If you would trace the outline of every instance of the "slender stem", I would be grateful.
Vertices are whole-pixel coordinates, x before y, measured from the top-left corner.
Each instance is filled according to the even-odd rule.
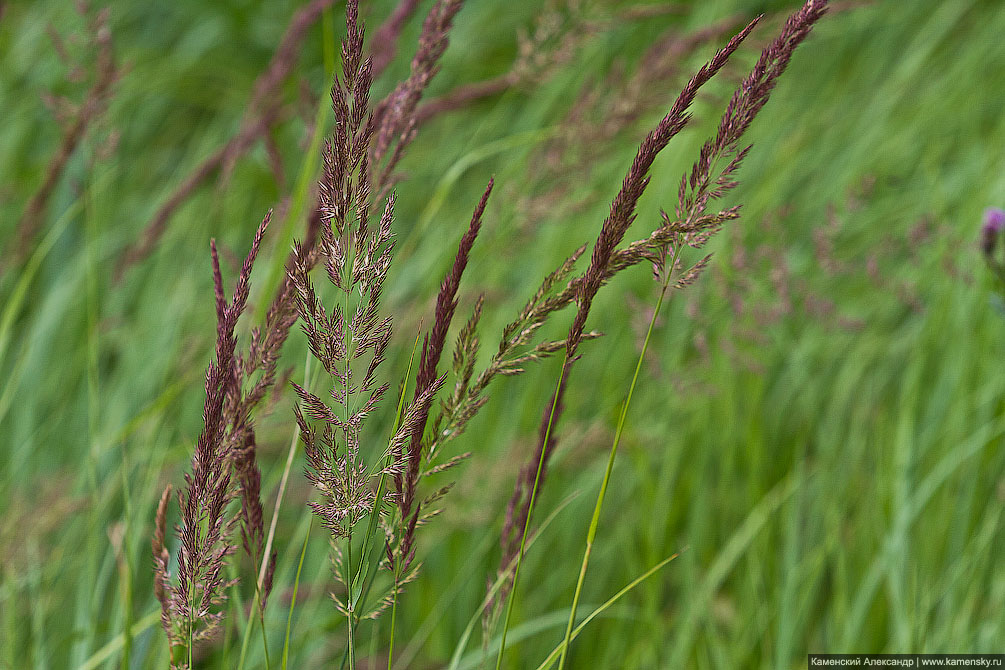
[[[281,505],[284,498],[286,488],[300,435],[299,424],[295,426],[279,487],[268,534],[263,553],[263,558],[260,568],[257,582],[259,586],[263,585],[268,565],[267,557],[271,556],[271,550],[275,535]],[[311,356],[309,351],[305,357],[304,376],[305,389],[312,386],[310,378],[310,368]]]
[[[553,399],[534,482],[528,506],[521,539],[520,548],[513,577],[513,582],[508,600],[507,607],[496,664],[496,670],[500,670],[502,661],[506,646],[506,640],[516,595],[518,579],[525,550],[527,535],[533,511],[548,444],[562,386],[569,363],[568,351],[566,351]]]
[[[243,670],[245,663],[252,633],[252,627],[256,620],[256,614],[262,614],[260,610],[260,587],[256,581],[256,586],[252,604],[246,624],[242,641],[241,651],[237,668]],[[265,649],[266,661],[268,665],[268,650],[265,641],[265,636],[264,615],[262,621],[262,636]],[[258,558],[257,553],[253,558],[255,565],[258,565]]]
[[[258,612],[261,631],[263,648],[266,664],[266,670],[270,670],[271,664],[267,640],[266,628],[264,618],[264,610],[262,606],[262,598],[261,585],[256,582],[254,598],[255,598],[254,607]],[[259,557],[256,550],[255,555],[254,564],[258,565]]]
[[[391,621],[389,647],[387,668],[390,670],[393,666],[393,656],[396,618],[397,596],[397,588],[398,576],[395,568],[395,575],[394,590],[392,594]]]
[[[347,582],[346,581],[349,590],[346,610],[348,634],[348,664],[349,670],[354,670],[355,666],[354,641],[353,609],[352,598],[352,546],[351,548],[352,539],[351,528],[346,541],[347,549],[346,566],[349,572]]]
[[[271,665],[264,618],[264,611],[259,605],[259,619],[261,627],[262,639],[263,646],[266,664],[266,670],[271,670]]]
[[[128,464],[126,453],[126,441],[121,441],[122,462],[120,470],[122,479],[124,511],[124,528],[121,543],[121,569],[120,579],[122,583],[123,595],[123,649],[121,661],[122,670],[129,670],[131,662],[132,638],[131,630],[132,626],[133,593],[131,576],[133,563],[129,546],[129,542],[132,513],[131,497],[129,487]]]
[[[187,648],[187,658],[188,668],[192,668],[192,662],[193,630],[194,624],[193,620],[194,614],[193,610],[194,588],[195,579],[190,581],[189,594],[189,602],[187,628],[188,643]]]
[[[349,291],[353,285],[352,269],[354,264],[351,228],[351,220],[342,220],[345,253],[344,261],[346,291],[343,291],[343,317],[344,321],[346,362],[345,362],[344,419],[346,443],[346,458],[351,459],[349,433],[351,429],[349,425],[351,394],[351,362],[353,358],[352,344],[353,337],[349,307],[350,303]],[[347,644],[349,670],[355,670],[353,611],[353,599],[352,542],[352,529],[350,525],[347,535],[346,566],[347,604],[346,610],[348,633]],[[355,468],[355,462],[350,466]],[[357,201],[356,208],[360,207]]]
[[[391,622],[387,669],[392,667],[395,629],[398,582],[397,564],[390,566],[394,574],[394,582],[392,596]],[[413,346],[399,400],[391,439],[396,434],[401,422],[407,382],[410,376],[414,355],[421,330],[421,322]],[[366,564],[367,572],[363,576],[364,585],[361,589],[360,604],[364,603],[370,588],[374,580],[368,580],[370,565]],[[385,473],[383,471],[379,479],[377,505],[382,498],[382,491],[385,484]],[[375,526],[376,518],[379,511],[376,506],[371,517],[371,527]],[[369,548],[369,533],[364,545],[364,550]],[[386,461],[388,465],[395,454],[388,454]],[[364,556],[361,560],[360,570],[363,569]]]
[[[313,514],[311,514],[309,526],[304,540],[296,574],[286,628],[282,659],[282,670],[287,670],[288,659],[292,621],[294,608],[296,603],[301,573],[305,557],[308,541],[313,524]]]
[[[364,537],[363,546],[358,569],[353,578],[353,585],[358,579],[362,585],[357,603],[364,605],[372,582],[368,582],[370,574],[371,564],[367,562],[372,541],[379,520],[381,503],[383,499],[386,486],[386,471],[395,455],[389,452],[382,462],[382,467],[379,477],[374,507],[371,511],[367,529]],[[395,417],[388,441],[389,448],[394,437],[400,427],[403,414],[407,383],[410,377],[418,341],[421,334],[421,321],[420,321],[399,396]]]
[[[625,422],[658,315],[661,309],[683,245],[678,238],[677,243],[656,303],[653,312],[628,392],[620,413],[605,472],[587,535],[585,548],[568,621],[564,640],[559,661],[559,670],[563,670],[568,651],[572,640],[576,614],[600,520],[603,505],[611,477],[617,451],[623,434]]]
[[[631,582],[597,608],[579,624],[572,633],[572,639],[576,638],[588,624],[637,586],[661,569],[670,562],[678,557],[679,553],[675,553],[657,564]],[[551,652],[547,658],[538,666],[537,670],[548,670],[554,662],[555,658],[559,653],[560,649],[564,650],[568,646],[564,642]]]
[[[245,626],[241,652],[238,665],[238,670],[243,670],[249,645],[250,634],[256,612],[261,616],[261,622],[263,641],[267,665],[269,661],[264,620],[264,615],[259,606],[260,596],[268,566],[271,549],[274,539],[280,510],[296,450],[296,446],[300,435],[299,425],[295,425],[283,473],[281,478],[269,531],[261,559],[259,573],[256,583],[254,608]],[[311,357],[309,351],[305,359],[304,374],[304,382],[305,388],[311,388],[310,367]],[[254,559],[256,565],[259,565],[259,556]]]
[[[503,585],[509,578],[515,566],[516,560],[515,555],[502,569],[500,573],[487,591],[479,607],[475,610],[458,640],[446,670],[457,670],[470,637],[478,620],[489,606]],[[541,523],[528,539],[527,550],[531,549],[537,540],[543,536],[544,532],[565,508],[577,497],[578,493],[573,492],[554,509]],[[414,658],[419,641],[411,641],[403,654],[409,661]],[[399,664],[404,668],[408,666],[408,662],[399,660]],[[472,555],[481,555],[484,549],[480,548]],[[489,542],[490,536],[486,535],[485,540]],[[485,661],[483,652],[482,663]]]

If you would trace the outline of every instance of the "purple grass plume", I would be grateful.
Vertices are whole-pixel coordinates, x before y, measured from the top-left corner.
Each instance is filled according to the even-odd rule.
[[[674,218],[661,211],[661,223],[649,236],[618,248],[634,221],[638,202],[649,183],[649,171],[656,157],[691,119],[688,110],[699,89],[717,74],[760,20],[752,21],[711,58],[687,83],[669,111],[642,142],[596,240],[588,269],[552,299],[563,306],[574,301],[578,307],[565,343],[567,369],[560,389],[544,410],[537,448],[521,469],[508,508],[501,536],[502,555],[498,575],[503,576],[519,550],[521,534],[528,514],[532,489],[539,462],[541,466],[540,488],[554,447],[557,420],[561,414],[569,369],[578,359],[578,347],[584,339],[585,327],[597,291],[617,273],[645,261],[652,263],[655,278],[666,288],[681,289],[695,282],[711,258],[706,255],[687,269],[667,266],[670,258],[677,259],[682,246],[700,249],[725,222],[739,218],[739,206],[707,214],[707,206],[738,184],[733,178],[751,146],[740,146],[740,139],[769,98],[778,77],[783,73],[794,51],[809,33],[813,24],[825,14],[828,0],[810,0],[787,20],[778,37],[762,51],[760,58],[730,100],[714,137],[704,144],[689,174],[682,176]],[[505,600],[509,586],[505,581],[494,602]],[[550,432],[545,428],[552,414],[552,401],[556,404]]]
[[[397,487],[380,487],[381,480],[401,481],[409,465],[409,441],[427,415],[430,404],[443,382],[443,377],[428,380],[405,409],[397,429],[383,449],[364,449],[363,427],[367,417],[376,410],[390,385],[377,377],[392,335],[392,317],[380,315],[380,296],[392,260],[394,195],[387,198],[378,221],[371,221],[372,206],[369,163],[376,122],[368,108],[372,65],[363,55],[363,28],[359,20],[357,2],[349,1],[346,10],[347,33],[342,46],[342,76],[335,81],[331,93],[335,122],[335,135],[326,142],[323,155],[324,174],[320,186],[322,224],[318,251],[325,258],[324,269],[337,297],[326,310],[310,278],[310,266],[298,243],[288,277],[296,292],[297,308],[311,353],[321,363],[332,382],[327,394],[333,405],[307,388],[293,384],[301,403],[294,409],[307,459],[306,477],[320,494],[320,500],[309,503],[334,542],[335,577],[348,592],[358,573],[350,560],[356,526],[369,516],[389,514],[399,500]],[[367,615],[356,611],[353,597],[334,597],[337,608],[351,620]]]
[[[196,445],[191,472],[185,475],[185,488],[177,495],[182,517],[176,532],[180,542],[176,583],[172,578],[165,542],[166,516],[170,487],[165,491],[157,510],[153,548],[155,567],[155,592],[161,604],[163,626],[169,639],[173,667],[188,668],[188,662],[178,652],[186,648],[190,659],[195,642],[213,637],[218,631],[223,617],[227,589],[235,583],[222,575],[226,559],[237,550],[231,538],[243,515],[228,516],[227,508],[238,492],[233,470],[235,460],[227,408],[239,394],[239,358],[236,354],[235,327],[249,297],[251,272],[271,213],[262,220],[241,270],[231,300],[225,297],[215,242],[211,242],[217,322],[217,337],[214,361],[208,366],[205,385],[204,426]],[[255,477],[245,470],[237,478],[246,481]]]

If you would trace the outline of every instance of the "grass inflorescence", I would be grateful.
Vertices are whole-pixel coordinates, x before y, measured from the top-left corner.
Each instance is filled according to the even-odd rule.
[[[909,163],[887,164],[815,118],[809,64],[857,63],[867,25],[895,33],[876,8],[809,0],[796,7],[660,6],[558,1],[512,11],[455,0],[348,3],[338,51],[340,3],[314,0],[286,13],[283,31],[247,54],[244,103],[235,80],[216,100],[188,90],[191,104],[244,110],[181,151],[124,122],[136,76],[183,86],[190,64],[146,62],[124,18],[77,3],[84,40],[49,37],[69,73],[47,98],[62,126],[32,185],[0,192],[23,200],[2,264],[0,421],[11,443],[4,469],[41,484],[31,496],[11,478],[5,481],[1,667],[453,667],[702,667],[732,663],[788,667],[810,649],[924,651],[958,641],[968,651],[986,651],[1001,627],[989,613],[1003,601],[990,555],[1000,536],[1001,517],[989,503],[1000,496],[1001,384],[982,375],[995,322],[965,255],[984,254],[993,283],[1001,279],[999,210],[989,210],[977,244],[955,234],[942,209],[891,207]],[[941,25],[979,33],[981,8],[961,0],[947,2],[903,38],[908,58],[889,67],[890,80],[867,83],[871,121],[855,132],[895,153],[921,151],[892,131],[897,82],[912,82],[953,38]],[[143,151],[172,159],[130,178],[160,184],[153,197],[123,198],[125,166]],[[80,327],[78,348],[58,375],[39,356],[57,343],[58,320]],[[59,451],[43,466],[34,447],[68,440],[76,424],[87,425],[79,455]],[[166,134],[199,116],[183,105],[165,118],[151,104],[150,124]],[[952,348],[956,368],[938,362],[949,349],[938,333],[964,322],[971,336]],[[189,269],[187,240],[211,238],[206,272]],[[220,51],[193,36],[191,56],[223,69]],[[879,239],[875,222],[912,218],[901,236]],[[465,51],[483,42],[497,55],[491,72]],[[851,149],[804,155],[812,137]],[[792,56],[827,10],[820,41]],[[300,55],[320,37],[323,66]],[[919,544],[929,551],[911,564],[897,560]],[[843,190],[822,183],[817,171],[842,176]],[[118,208],[132,207],[128,227],[113,227]],[[68,286],[84,286],[78,314]],[[72,572],[74,587],[46,586]]]

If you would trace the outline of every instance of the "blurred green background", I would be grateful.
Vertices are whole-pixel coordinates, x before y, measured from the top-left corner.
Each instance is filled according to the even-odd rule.
[[[661,318],[635,399],[580,611],[585,614],[663,557],[686,551],[587,628],[570,657],[574,668],[799,668],[808,652],[1002,652],[1005,638],[1003,320],[990,304],[990,287],[975,240],[982,210],[1005,203],[1005,14],[998,0],[915,0],[842,3],[801,48],[748,137],[755,145],[727,202],[743,204],[743,218],[714,240],[712,266],[697,284],[674,297]],[[6,2],[0,20],[0,380],[0,669],[162,668],[167,655],[151,584],[150,538],[156,501],[166,482],[180,484],[201,425],[203,378],[215,333],[208,239],[220,241],[229,284],[262,216],[316,178],[309,124],[327,87],[325,57],[344,28],[340,3],[307,34],[293,75],[280,89],[285,114],[272,133],[286,177],[278,184],[262,142],[184,201],[153,253],[116,279],[118,261],[184,177],[237,131],[253,87],[298,3],[184,0],[111,3],[108,22],[124,75],[60,178],[27,254],[18,260],[17,223],[63,136],[43,93],[81,101],[89,80],[74,81],[47,31],[64,35],[70,60],[87,63],[86,22],[69,2]],[[643,236],[676,201],[677,183],[716,124],[732,89],[797,2],[783,1],[517,3],[481,0],[462,9],[429,98],[511,70],[520,59],[519,34],[537,40],[542,58],[516,86],[425,123],[402,166],[395,227],[399,246],[383,302],[397,332],[385,371],[395,385],[483,185],[494,174],[496,186],[462,291],[458,322],[484,292],[483,354],[544,276],[577,246],[594,238],[640,140],[671,103],[686,78],[728,38],[724,32],[688,43],[702,28],[768,14],[723,75],[698,98],[694,122],[658,159],[633,232]],[[602,290],[588,325],[607,334],[587,347],[570,383],[559,446],[537,509],[540,521],[578,491],[528,554],[522,575],[508,667],[534,667],[561,640],[589,515],[656,291],[642,266]],[[517,469],[533,447],[539,418],[559,371],[553,360],[491,386],[489,403],[451,450],[472,452],[438,518],[420,533],[421,578],[409,587],[398,611],[395,655],[403,667],[438,668],[448,661],[498,562],[498,533]],[[314,527],[294,617],[291,668],[334,667],[344,646],[344,622],[330,602],[326,541]],[[267,621],[272,649],[281,647],[289,594],[308,518],[299,454],[278,527],[279,569]],[[271,411],[257,418],[267,511],[271,507],[292,433],[290,390],[285,388]],[[272,227],[259,260],[245,334],[266,303],[301,219]],[[400,38],[398,58],[375,84],[375,99],[406,73],[427,1]],[[235,667],[241,631],[230,628],[218,643],[204,645],[198,667]],[[362,631],[362,667],[385,667],[386,621]],[[673,67],[639,87],[648,48],[667,38]],[[294,331],[281,362],[302,380],[306,347]],[[363,3],[371,34],[395,3]],[[461,667],[478,667],[481,642],[477,625]],[[256,640],[247,667],[266,667]],[[373,435],[386,434],[387,414],[374,417]],[[569,324],[564,314],[550,328],[560,338]]]

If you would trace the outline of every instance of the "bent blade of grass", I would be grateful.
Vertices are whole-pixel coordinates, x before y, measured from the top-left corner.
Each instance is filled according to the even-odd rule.
[[[73,219],[82,210],[82,202],[78,198],[63,214],[34,251],[23,270],[20,271],[17,282],[6,302],[0,320],[0,365],[2,365],[11,341],[13,326],[22,309],[30,287],[44,259]],[[13,368],[5,380],[5,388],[0,398],[0,423],[2,423],[12,405],[15,391],[18,387],[29,357],[23,354],[16,359]],[[21,350],[26,350],[31,341],[29,337]]]
[[[120,650],[122,649],[125,643],[125,637],[124,633],[120,633],[95,652],[80,665],[76,670],[94,670]],[[150,612],[132,625],[129,630],[129,635],[134,638],[159,623],[161,615],[160,609],[156,609]]]
[[[666,667],[688,667],[683,657],[690,649],[700,618],[704,616],[716,591],[732,570],[736,563],[777,509],[803,485],[810,475],[805,475],[799,470],[785,478],[763,496],[761,500],[751,511],[727,542],[709,568],[704,580],[697,588],[695,598],[688,609],[672,655]]]
[[[575,639],[585,628],[591,622],[637,586],[653,575],[680,555],[679,551],[661,561],[631,582],[600,606],[591,612],[572,632],[570,639]],[[556,659],[567,647],[567,642],[563,640],[538,667],[537,670],[546,670],[552,666]]]
[[[26,299],[28,289],[37,274],[42,262],[73,220],[85,209],[85,195],[83,194],[71,202],[55,222],[32,253],[23,269],[11,275],[17,276],[17,281],[6,301],[0,321],[0,364],[5,357],[10,340],[12,327]],[[103,192],[109,185],[116,174],[116,170],[107,170],[91,184],[86,195],[93,199]]]
[[[28,290],[43,261],[73,219],[82,211],[84,204],[82,198],[77,198],[60,217],[35,249],[24,268],[18,275],[18,280],[6,302],[0,322],[0,363],[4,358],[10,341],[13,325],[26,299]]]
[[[620,413],[603,479],[587,534],[586,543],[572,603],[559,663],[559,670],[563,670],[568,651],[571,644],[574,623],[589,563],[599,526],[603,506],[610,481],[617,452],[622,438],[627,417],[638,381],[641,369],[650,343],[657,319],[663,305],[668,289],[675,276],[673,270],[677,265],[682,246],[679,242],[674,245],[674,253],[668,266],[671,270],[667,273],[653,311],[627,394]]]
[[[508,646],[512,646],[521,641],[553,629],[561,629],[568,612],[567,607],[539,615],[522,623],[518,626],[513,627],[508,638]],[[469,654],[461,661],[458,670],[481,670],[488,655],[497,651],[501,641],[497,635],[490,643],[485,650],[480,650]]]
[[[457,643],[447,670],[460,670],[461,657],[478,621],[484,611],[492,601],[516,566],[516,559],[514,557],[493,583],[478,609],[474,612]],[[573,493],[560,503],[545,519],[528,539],[527,549],[531,548],[555,519],[579,494]]]
[[[1005,433],[1005,422],[999,420],[984,425],[968,440],[942,458],[922,480],[915,490],[909,502],[894,521],[895,528],[907,528],[913,523],[925,506],[951,475],[969,459],[983,451],[986,447],[997,444],[997,440]],[[852,608],[852,612],[846,624],[841,646],[846,649],[853,646],[863,627],[870,607],[882,580],[889,556],[896,549],[895,544],[898,534],[891,530],[883,547],[874,559],[859,588]]]
[[[398,254],[401,258],[410,256],[418,242],[429,237],[424,235],[449,196],[456,183],[470,167],[492,156],[521,146],[539,144],[557,136],[561,128],[556,126],[517,133],[497,139],[475,148],[459,158],[444,174],[437,184],[426,206],[421,213],[414,230],[408,237]]]
[[[298,591],[301,574],[311,530],[313,526],[313,513],[310,517],[310,521],[304,540],[296,573],[286,627],[281,666],[282,670],[287,670],[288,658],[293,615],[295,605]]]
[[[477,566],[481,565],[484,558],[492,546],[495,533],[491,530],[486,530],[475,550],[468,555],[460,571],[454,574],[449,587],[438,599],[399,656],[393,667],[407,668],[443,617],[449,607],[459,594],[462,587],[469,581]],[[477,614],[473,622],[469,622],[469,626],[473,626],[477,619]]]
[[[553,397],[548,421],[543,440],[535,477],[526,513],[519,551],[517,555],[512,584],[506,606],[506,611],[496,665],[496,670],[500,670],[506,647],[506,639],[517,594],[518,581],[530,524],[534,509],[546,452],[545,446],[548,445],[564,380],[570,361],[568,347],[565,354]]]

